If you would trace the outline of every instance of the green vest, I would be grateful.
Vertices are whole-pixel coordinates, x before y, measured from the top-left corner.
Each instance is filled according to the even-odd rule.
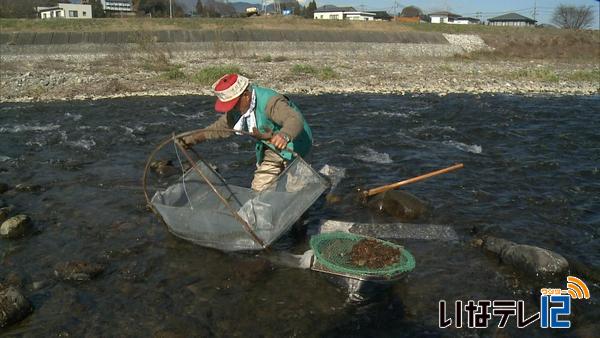
[[[266,112],[266,108],[267,104],[271,98],[279,94],[271,89],[260,87],[256,85],[252,85],[256,95],[256,105],[255,112],[257,127],[261,133],[265,133],[269,129],[275,134],[283,127],[268,119]],[[310,128],[304,119],[303,130],[292,140],[287,145],[287,147],[303,157],[308,154],[312,146],[312,133]],[[264,155],[264,148],[266,145],[261,141],[256,142],[256,153],[257,163],[259,164],[263,161]],[[290,161],[294,156],[290,151],[284,150],[280,152],[283,158]],[[299,108],[290,100],[288,100],[290,106],[303,117]]]

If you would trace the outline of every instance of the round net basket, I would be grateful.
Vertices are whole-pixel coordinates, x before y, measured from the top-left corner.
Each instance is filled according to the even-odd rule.
[[[391,278],[415,268],[414,256],[400,245],[370,237],[344,232],[331,232],[316,235],[311,238],[310,244],[318,263],[335,273],[370,278]]]

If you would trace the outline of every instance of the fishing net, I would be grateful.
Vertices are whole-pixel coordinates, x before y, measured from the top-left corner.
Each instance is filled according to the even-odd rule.
[[[257,192],[249,188],[226,184],[225,180],[203,160],[198,161],[195,169],[188,170],[182,177],[180,181],[163,190],[157,191],[150,202],[161,216],[172,233],[179,237],[201,245],[226,251],[249,250],[259,250],[271,244],[290,228],[327,188],[327,182],[298,155],[286,168],[278,178],[265,191]]]
[[[402,273],[410,271],[415,268],[415,261],[413,256],[401,246],[387,241],[345,232],[332,232],[315,235],[311,238],[310,243],[320,269],[339,274],[364,279],[387,279],[395,277]]]

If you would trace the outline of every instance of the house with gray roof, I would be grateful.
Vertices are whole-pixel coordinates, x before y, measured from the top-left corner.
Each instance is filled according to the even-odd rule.
[[[519,14],[515,13],[510,13],[491,18],[488,19],[489,25],[494,26],[514,26],[521,27],[530,26],[534,26],[537,21]]]
[[[315,10],[313,16],[314,19],[325,20],[347,20],[370,21],[374,21],[375,19],[376,13],[372,12],[366,12],[356,11],[356,9],[352,7],[339,7],[331,5],[325,5]]]

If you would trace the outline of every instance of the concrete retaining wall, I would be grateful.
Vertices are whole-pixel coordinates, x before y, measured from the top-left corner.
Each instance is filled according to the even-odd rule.
[[[145,54],[153,51],[168,52],[171,57],[175,59],[189,60],[209,58],[251,58],[265,55],[312,59],[316,58],[323,60],[330,58],[351,58],[355,60],[372,60],[390,61],[404,58],[421,57],[447,57],[462,53],[463,49],[459,46],[450,44],[379,43],[335,42],[281,42],[261,41],[245,42],[233,41],[235,42],[158,43],[150,46],[148,50],[137,44],[92,44],[86,43],[67,45],[0,45],[0,58],[4,60],[35,58],[41,56],[59,59],[71,60],[72,55],[80,55],[78,59],[89,61],[100,58],[118,55],[129,57],[138,53]]]
[[[441,33],[417,32],[385,32],[363,31],[317,31],[287,30],[283,31],[277,30],[169,30],[165,31],[139,32],[20,32],[0,33],[0,45],[58,45],[88,43],[97,44],[113,44],[150,42],[167,43],[220,42],[265,41],[316,42],[355,42],[388,43],[413,43],[444,44],[448,42]]]

